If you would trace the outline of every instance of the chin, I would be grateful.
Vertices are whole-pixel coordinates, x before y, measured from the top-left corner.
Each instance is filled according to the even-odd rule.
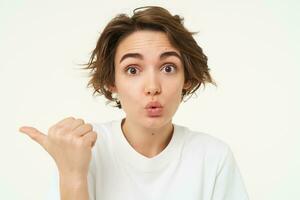
[[[162,116],[152,117],[146,116],[145,121],[141,122],[143,123],[145,127],[149,128],[153,128],[155,129],[160,128],[166,125],[166,124],[171,120],[165,117],[166,116],[160,115]]]

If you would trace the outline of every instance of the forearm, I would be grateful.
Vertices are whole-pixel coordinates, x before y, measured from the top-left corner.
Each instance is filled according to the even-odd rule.
[[[88,190],[87,177],[82,178],[78,179],[70,178],[61,176],[60,179],[60,194],[61,200],[88,200],[89,198],[88,194]]]

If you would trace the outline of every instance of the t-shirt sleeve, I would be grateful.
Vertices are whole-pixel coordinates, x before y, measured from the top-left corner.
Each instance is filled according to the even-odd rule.
[[[230,147],[227,146],[225,155],[221,161],[219,166],[214,189],[213,196],[212,200],[249,200],[249,199],[244,183],[237,165],[233,154],[230,148]]]

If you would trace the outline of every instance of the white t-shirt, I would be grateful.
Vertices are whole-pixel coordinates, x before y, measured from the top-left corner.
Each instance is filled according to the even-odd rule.
[[[88,177],[89,200],[162,200],[249,200],[248,195],[237,165],[230,147],[222,141],[214,137],[204,133],[192,131],[186,127],[174,124],[174,131],[170,142],[164,150],[154,157],[148,158],[137,152],[128,142],[123,134],[121,126],[122,119],[102,123],[91,123],[93,126],[93,130],[99,134],[97,141],[92,151],[92,157]],[[57,185],[53,196],[50,197],[53,199],[59,199],[59,190]]]

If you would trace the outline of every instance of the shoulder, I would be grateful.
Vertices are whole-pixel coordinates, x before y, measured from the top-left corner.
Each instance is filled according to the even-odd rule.
[[[228,145],[225,141],[224,141],[210,134],[198,131],[192,130],[191,129],[187,127],[181,126],[185,132],[186,136],[186,143],[192,146],[195,146],[205,148],[220,150],[225,150],[230,147]]]
[[[224,141],[210,134],[198,131],[192,130],[187,127],[181,126],[181,129],[184,130],[185,135],[184,150],[185,152],[200,156],[201,155],[207,158],[209,157],[212,158],[216,158],[217,160],[224,159],[229,152],[231,151],[229,145]]]

